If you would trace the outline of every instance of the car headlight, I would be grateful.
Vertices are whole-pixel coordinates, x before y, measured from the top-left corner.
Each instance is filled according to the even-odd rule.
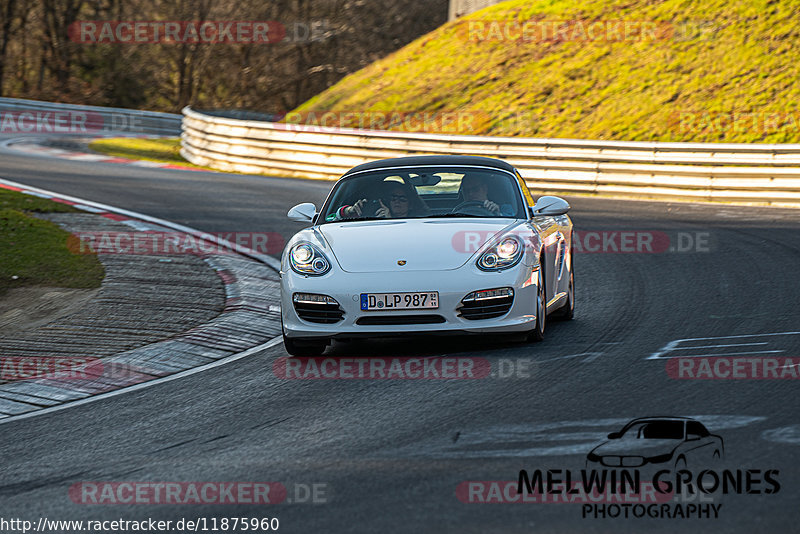
[[[524,247],[520,239],[515,236],[508,236],[490,248],[481,255],[476,264],[478,268],[484,271],[500,271],[514,266],[520,261],[524,253]]]
[[[667,453],[669,454],[666,454],[654,456],[647,458],[647,462],[652,463],[662,463],[667,462],[671,460],[673,455],[672,453]]]
[[[302,242],[295,245],[289,250],[289,259],[291,267],[294,271],[300,274],[314,276],[320,276],[326,274],[330,269],[330,263],[323,253],[315,246],[309,243]]]

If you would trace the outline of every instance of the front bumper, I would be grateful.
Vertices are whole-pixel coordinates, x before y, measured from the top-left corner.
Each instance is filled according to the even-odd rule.
[[[337,338],[474,333],[528,332],[534,328],[536,317],[537,271],[523,262],[513,268],[502,272],[483,272],[471,265],[448,271],[420,271],[377,273],[350,273],[335,269],[321,277],[305,277],[285,268],[281,278],[281,309],[284,333],[288,338]],[[360,293],[418,292],[422,291],[439,291],[439,308],[432,310],[365,311],[360,310]],[[514,291],[514,298],[509,312],[497,318],[471,320],[460,317],[458,309],[463,298],[473,291],[511,286]],[[343,319],[333,324],[321,324],[300,319],[291,300],[294,293],[313,293],[326,295],[335,298],[343,312]],[[406,324],[400,325],[378,324],[371,325],[357,324],[358,319],[364,317],[396,317],[406,315],[440,315],[445,321],[429,324]]]

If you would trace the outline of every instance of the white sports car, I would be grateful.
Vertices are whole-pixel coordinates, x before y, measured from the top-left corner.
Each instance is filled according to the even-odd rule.
[[[290,355],[305,356],[320,355],[332,340],[360,337],[388,337],[408,334],[521,333],[534,342],[543,339],[547,315],[570,319],[574,311],[574,282],[572,256],[572,223],[567,215],[569,203],[557,197],[543,196],[536,203],[519,173],[512,165],[497,159],[467,156],[420,156],[382,160],[359,165],[338,179],[319,211],[311,202],[295,206],[287,213],[291,220],[311,223],[311,227],[298,232],[288,241],[281,260],[281,308],[284,345]]]

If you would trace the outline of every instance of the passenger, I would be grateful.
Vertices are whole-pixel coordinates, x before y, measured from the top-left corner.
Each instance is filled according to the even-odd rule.
[[[351,204],[346,204],[337,209],[334,214],[328,215],[327,220],[330,221],[353,219],[363,217],[377,217],[377,212],[386,207],[381,197],[386,196],[381,193],[384,189],[376,187],[383,184],[375,184],[363,191],[358,192],[356,198],[357,200]]]
[[[383,195],[364,195],[370,198],[363,198],[350,205],[345,205],[339,208],[333,216],[328,216],[327,220],[340,220],[353,219],[361,217],[402,218],[427,215],[429,211],[417,194],[411,187],[399,182],[384,182],[388,187]],[[388,199],[385,204],[383,197]]]
[[[411,186],[398,182],[392,182],[388,191],[389,199],[389,208],[384,206],[376,212],[376,216],[383,217],[401,218],[425,216],[429,214],[429,210],[422,200]]]
[[[341,220],[358,218],[363,216],[366,217],[383,217],[383,215],[378,215],[383,209],[387,209],[380,198],[376,201],[379,205],[372,215],[364,212],[369,206],[372,201],[366,198],[362,198],[351,205],[345,205],[339,208],[332,216],[328,216],[328,220]]]

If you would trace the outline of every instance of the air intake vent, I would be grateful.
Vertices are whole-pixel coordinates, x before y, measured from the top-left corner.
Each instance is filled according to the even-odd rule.
[[[298,302],[294,302],[294,308],[300,318],[306,321],[315,323],[330,324],[336,323],[342,320],[344,316],[343,311],[339,308],[338,304],[322,303]]]
[[[509,312],[513,303],[513,295],[493,298],[482,300],[474,300],[463,302],[458,314],[463,318],[469,320],[480,320],[500,317]]]
[[[442,323],[446,322],[445,318],[439,315],[425,315],[419,314],[417,315],[394,315],[368,316],[360,317],[355,323],[359,325],[400,325],[429,324]]]

